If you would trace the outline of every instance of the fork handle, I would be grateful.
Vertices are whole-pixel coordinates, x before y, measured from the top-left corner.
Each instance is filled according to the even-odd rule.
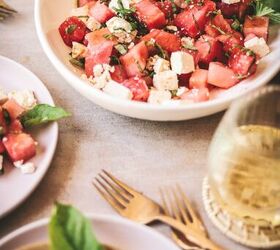
[[[159,215],[154,219],[160,221],[170,226],[174,229],[175,229],[184,234],[185,237],[192,242],[205,249],[212,250],[225,250],[223,249],[207,238],[203,235],[198,233],[197,232],[186,227],[186,225],[185,225],[171,217],[163,215]]]

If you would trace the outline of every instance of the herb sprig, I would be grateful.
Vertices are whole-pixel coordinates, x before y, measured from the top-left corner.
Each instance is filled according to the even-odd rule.
[[[258,16],[265,16],[269,17],[270,20],[275,23],[280,23],[280,13],[278,12],[280,8],[280,1],[278,0],[267,0],[269,1],[261,0],[255,0],[253,4],[253,6],[255,10],[255,15]]]
[[[120,0],[118,0],[118,4],[119,8],[114,8],[114,9],[117,13],[118,16],[124,19],[130,23],[132,27],[132,30],[136,30],[138,31],[138,35],[144,35],[148,33],[149,32],[147,28],[143,23],[139,21],[135,15],[135,8],[132,7],[128,9],[124,7],[122,1]]]

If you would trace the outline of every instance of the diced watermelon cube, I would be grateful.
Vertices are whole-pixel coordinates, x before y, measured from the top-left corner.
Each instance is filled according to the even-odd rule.
[[[195,103],[207,101],[209,100],[209,92],[208,88],[201,88],[197,89],[193,88],[193,89],[188,90],[183,94],[179,97],[183,100],[187,100],[187,101]]]
[[[186,87],[190,86],[189,85],[189,81],[192,74],[193,73],[189,73],[185,74],[182,74],[178,75],[179,86]]]
[[[217,62],[211,62],[209,65],[208,75],[208,79],[207,81],[208,83],[221,88],[227,88],[231,87],[237,83],[239,82],[239,81],[234,72],[234,71],[221,63]]]
[[[33,157],[36,153],[36,149],[35,142],[31,136],[25,133],[20,133],[18,134],[9,134],[2,139],[3,143],[9,156],[13,162],[19,161],[21,160],[26,161]]]
[[[223,50],[226,52],[233,53],[237,53],[244,45],[244,40],[242,34],[238,32],[235,32],[231,34],[222,35],[218,36],[217,39],[218,40],[223,43]]]
[[[214,27],[218,27],[222,32],[226,33],[226,34],[234,32],[233,31],[233,30],[228,22],[223,16],[224,15],[218,14],[212,19],[212,25],[214,25]]]
[[[0,154],[3,154],[6,150],[4,145],[1,139],[0,142]]]
[[[127,73],[128,77],[139,76],[143,75],[143,72],[146,66],[146,64],[148,57],[148,51],[147,46],[146,46],[144,41],[142,41],[129,50],[128,53],[120,57],[121,64],[122,64]]]
[[[93,0],[78,0],[78,7],[81,7],[91,2],[93,2]]]
[[[149,0],[141,0],[141,1],[135,4],[136,12],[137,15],[140,20],[147,25],[148,29],[162,28],[164,27],[166,23],[165,14],[153,3]]]
[[[250,34],[254,34],[259,37],[263,37],[267,42],[268,37],[269,19],[268,17],[261,16],[250,17],[252,16],[246,16],[245,20],[244,25],[243,31],[245,36],[249,35]]]
[[[103,23],[104,23],[110,19],[114,16],[115,16],[115,14],[108,6],[103,3],[102,3],[99,1],[98,1],[90,7],[89,11],[89,15],[97,20],[98,22]]]
[[[166,18],[168,18],[172,16],[173,14],[172,5],[172,1],[166,0],[162,1],[155,2],[155,5],[164,13]]]
[[[229,67],[234,71],[234,73],[243,77],[246,77],[255,72],[255,68],[254,66],[256,62],[256,56],[253,54],[252,53],[241,50],[240,51],[236,53],[231,55],[228,62]]]
[[[229,4],[227,4],[223,2],[218,2],[217,5],[217,9],[220,9],[224,17],[225,16],[227,18],[232,18],[233,16],[237,16],[239,12],[239,3]]]
[[[146,83],[144,79],[139,77],[134,77],[126,80],[121,84],[130,89],[133,95],[133,100],[146,102],[149,96],[149,90]]]
[[[180,50],[181,46],[181,42],[179,37],[177,35],[166,32],[162,30],[154,29],[153,29],[150,33],[141,38],[142,41],[149,41],[153,38],[156,42],[158,44],[165,50],[170,53],[173,52]]]
[[[207,88],[208,74],[208,70],[200,69],[196,69],[192,74],[190,79],[189,82],[189,87],[192,88],[196,88],[198,89],[203,88]]]
[[[93,75],[93,67],[98,64],[109,64],[110,62],[110,56],[112,55],[113,47],[115,43],[115,41],[108,39],[106,39],[106,35],[111,34],[107,28],[102,28],[104,29],[97,30],[90,33],[86,35],[86,36],[88,43],[88,50],[87,55],[85,59],[85,68],[86,74],[88,77]]]
[[[115,65],[114,68],[114,72],[111,73],[111,78],[115,81],[121,83],[127,79],[128,78],[125,70],[123,66],[121,65]]]
[[[4,103],[3,108],[4,109],[8,111],[6,112],[8,112],[11,119],[12,120],[14,120],[18,118],[25,110],[23,107],[18,104],[15,100],[11,99],[8,100],[8,101]]]
[[[11,122],[9,125],[9,129],[8,127],[9,133],[19,133],[23,132],[23,127],[20,121],[21,120],[16,119],[12,121]]]
[[[0,133],[1,131],[0,135],[3,134],[7,133],[8,130],[6,121],[4,115],[4,109],[3,111],[2,107],[0,107],[0,126],[1,128]]]
[[[215,59],[220,58],[223,52],[222,49],[222,44],[218,41],[212,37],[207,35],[203,35],[195,42],[195,46],[198,50],[198,54],[199,62],[200,62],[207,65],[212,61]]]
[[[211,1],[206,1],[203,7],[197,6],[192,7],[194,8],[188,9],[188,8],[183,11],[176,16],[174,20],[174,24],[178,27],[180,28],[182,33],[191,37],[194,38],[196,37],[203,32],[206,24],[209,19],[208,13],[211,11],[215,10],[215,3]]]

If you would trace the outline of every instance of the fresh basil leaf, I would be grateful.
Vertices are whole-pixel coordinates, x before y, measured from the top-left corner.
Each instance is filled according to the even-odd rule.
[[[53,121],[55,121],[62,118],[70,116],[70,113],[67,112],[63,109],[59,107],[54,107],[47,104],[38,104],[32,109],[28,111],[21,117],[21,121],[22,125],[26,128],[46,123]]]
[[[78,210],[73,207],[69,205],[64,205],[57,202],[49,224],[49,234],[51,249],[54,250],[105,250],[102,246],[96,239],[92,231],[91,224]]]

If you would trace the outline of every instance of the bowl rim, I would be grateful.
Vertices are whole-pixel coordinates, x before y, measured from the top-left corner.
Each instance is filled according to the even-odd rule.
[[[122,217],[114,215],[110,215],[99,213],[85,213],[85,215],[91,222],[95,220],[96,221],[98,220],[109,224],[111,223],[115,223],[126,227],[129,228],[129,227],[142,232],[143,233],[151,235],[158,241],[164,242],[164,243],[168,248],[168,246],[173,249],[179,249],[169,238],[150,227],[142,224],[137,223]],[[37,220],[27,224],[13,231],[5,236],[1,239],[0,240],[0,248],[11,241],[16,237],[21,235],[31,230],[36,229],[43,226],[46,227],[50,219],[51,218],[43,218],[38,220]]]
[[[257,84],[253,88],[249,88],[230,96],[215,99],[204,102],[197,103],[193,103],[178,105],[161,105],[135,101],[118,99],[111,96],[95,88],[79,77],[66,67],[64,63],[59,59],[50,46],[42,25],[42,0],[35,0],[34,11],[34,16],[36,31],[40,42],[43,49],[45,53],[56,69],[62,76],[71,86],[77,90],[79,88],[79,92],[88,93],[96,100],[104,101],[105,102],[109,102],[113,105],[126,108],[130,107],[144,111],[148,110],[151,111],[176,111],[199,110],[206,108],[209,109],[217,107],[223,105],[227,105],[231,103],[231,102],[252,91],[259,88],[264,85],[268,82],[277,74],[280,69],[280,61],[278,60],[274,63],[270,67],[269,71],[264,74],[260,75],[261,78]],[[280,49],[276,48],[280,56]]]

